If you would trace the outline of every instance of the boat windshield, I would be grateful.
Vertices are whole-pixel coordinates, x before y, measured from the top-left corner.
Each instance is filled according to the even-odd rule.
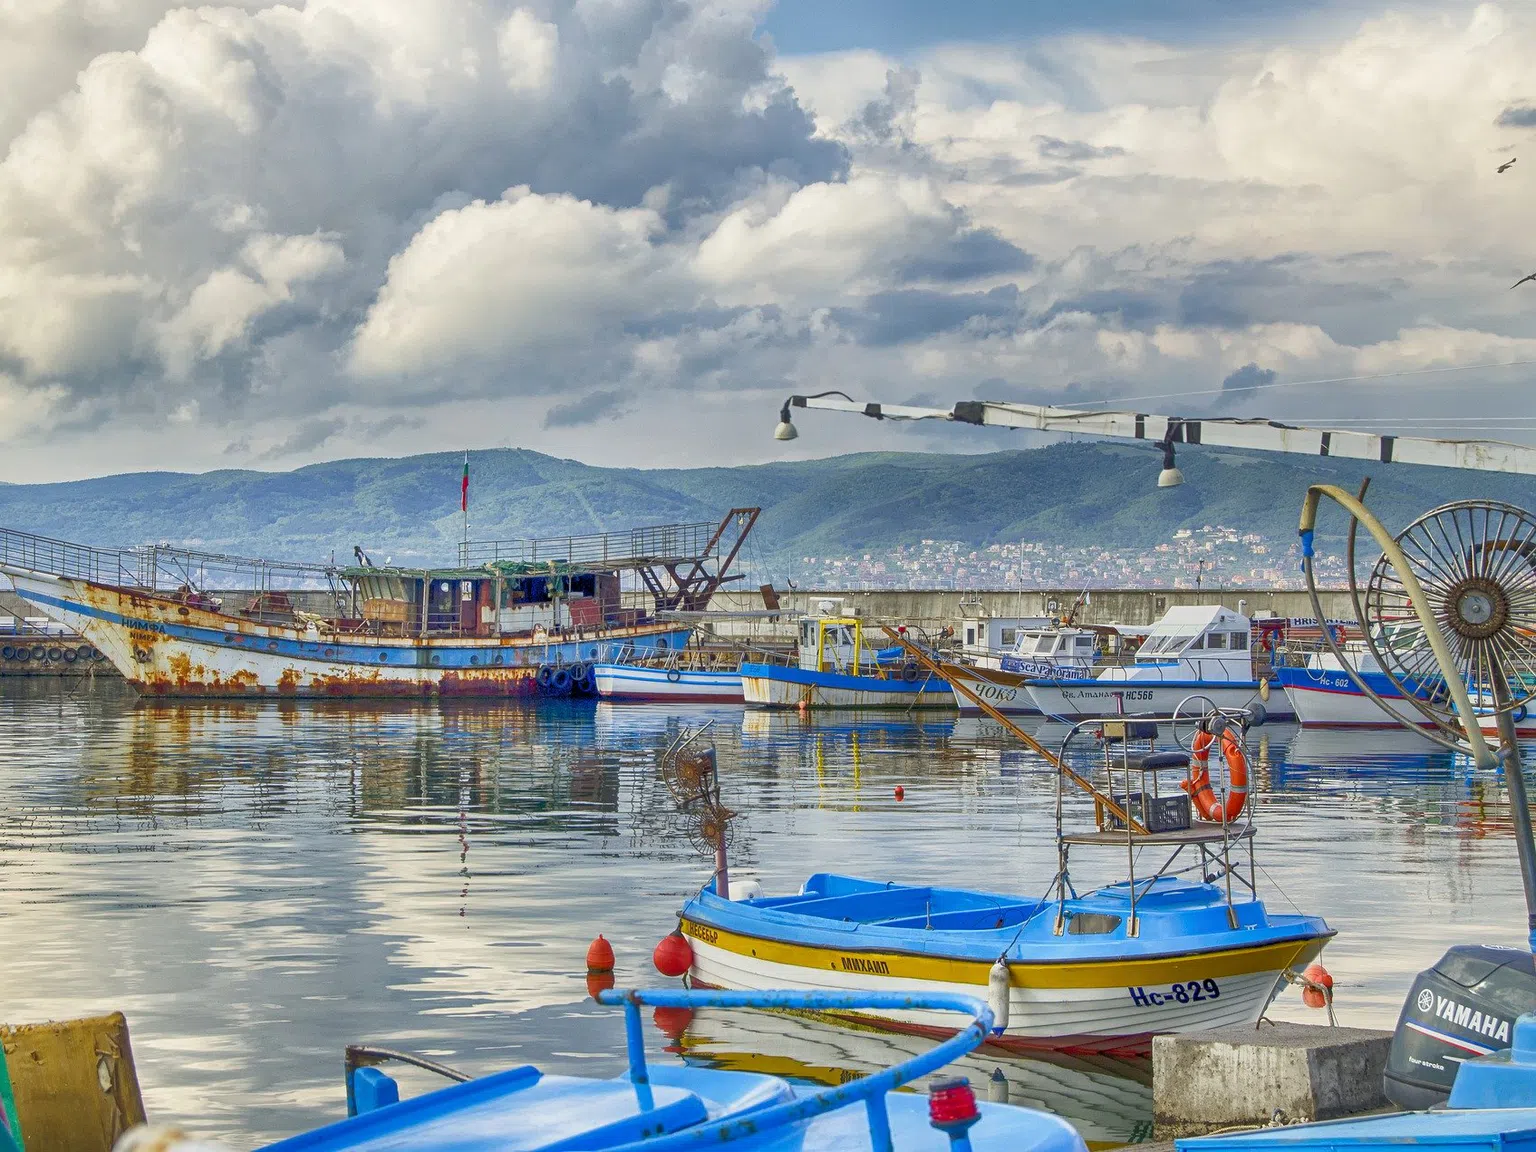
[[[1189,631],[1150,635],[1140,650],[1139,656],[1173,656],[1201,637],[1202,633]]]

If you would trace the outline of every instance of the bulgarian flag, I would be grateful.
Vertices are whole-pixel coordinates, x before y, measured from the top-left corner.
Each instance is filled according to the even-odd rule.
[[[467,512],[469,484],[470,480],[468,455],[465,453],[461,486],[461,511]]]

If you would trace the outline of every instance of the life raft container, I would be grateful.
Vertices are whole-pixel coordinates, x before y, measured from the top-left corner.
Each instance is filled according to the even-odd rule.
[[[1225,800],[1218,799],[1212,787],[1209,771],[1209,753],[1217,738],[1203,726],[1197,731],[1192,745],[1189,778],[1180,784],[1188,793],[1200,817],[1208,822],[1230,823],[1236,820],[1245,807],[1248,790],[1248,764],[1239,733],[1229,726],[1223,726],[1220,738],[1222,755],[1227,767],[1229,783]]]

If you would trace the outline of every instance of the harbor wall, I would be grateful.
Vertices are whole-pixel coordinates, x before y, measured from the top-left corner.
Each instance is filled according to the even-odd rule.
[[[843,610],[859,609],[864,617],[880,620],[953,622],[967,617],[1032,617],[1065,615],[1082,594],[1082,589],[1039,590],[903,590],[778,592],[780,604],[788,615],[816,614],[820,601],[842,602]],[[1281,617],[1313,618],[1314,613],[1306,591],[1254,589],[1093,589],[1075,616],[1079,622],[1089,624],[1151,625],[1171,607],[1217,605],[1254,614],[1268,612]],[[718,593],[711,607],[718,610],[761,611],[765,603],[756,589]],[[1347,590],[1320,592],[1320,599],[1328,619],[1354,620],[1355,615]]]

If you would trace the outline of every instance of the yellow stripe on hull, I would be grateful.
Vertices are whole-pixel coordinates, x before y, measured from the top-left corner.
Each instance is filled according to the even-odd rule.
[[[1303,966],[1321,952],[1327,937],[1304,940],[1283,941],[1260,946],[1132,960],[1049,962],[1009,962],[1011,982],[1014,987],[1048,989],[1088,989],[1170,985],[1177,981],[1240,976]],[[832,949],[746,936],[684,918],[681,928],[685,935],[726,952],[768,963],[812,970],[826,970],[888,979],[987,986],[991,964],[987,961],[973,961],[895,952]]]

